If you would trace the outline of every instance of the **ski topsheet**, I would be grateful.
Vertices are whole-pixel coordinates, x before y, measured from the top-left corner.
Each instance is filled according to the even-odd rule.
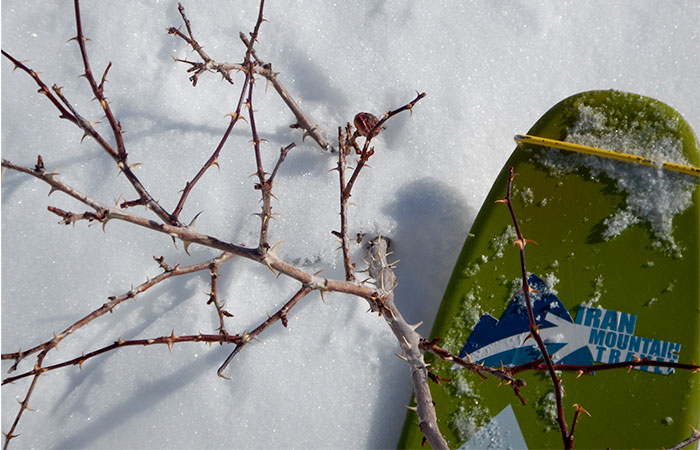
[[[432,332],[450,352],[496,368],[518,366],[542,357],[529,333],[529,324],[523,300],[518,249],[511,245],[516,238],[507,208],[495,201],[505,197],[509,166],[517,172],[511,199],[525,238],[538,242],[527,246],[526,256],[534,313],[542,337],[554,363],[582,365],[604,364],[645,359],[667,363],[700,363],[700,178],[691,172],[700,165],[700,149],[691,128],[674,109],[653,99],[616,91],[591,91],[571,96],[550,109],[528,132],[528,136],[605,150],[652,162],[646,165],[599,155],[574,153],[522,139],[496,180],[477,216],[456,265]],[[669,367],[650,365],[628,369],[598,370],[592,376],[562,371],[564,411],[570,428],[576,403],[592,415],[580,417],[574,441],[577,448],[668,448],[688,437],[692,427],[700,428],[700,374]],[[451,364],[432,360],[432,371],[451,382],[431,386],[441,430],[452,448],[561,448],[563,438],[557,425],[553,386],[547,372],[524,371],[515,375],[528,383],[520,392],[528,403],[523,406],[510,387],[489,376],[485,381],[470,371],[458,369]],[[415,412],[409,411],[399,447],[420,448],[422,437]],[[689,168],[690,172],[670,170],[667,164]]]

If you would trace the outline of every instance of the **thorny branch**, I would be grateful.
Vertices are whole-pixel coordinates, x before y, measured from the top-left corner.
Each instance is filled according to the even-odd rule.
[[[205,62],[201,63],[178,59],[174,60],[192,65],[188,72],[194,72],[190,79],[193,85],[196,87],[199,75],[206,71],[215,71],[221,74],[224,79],[233,84],[230,73],[233,68],[217,63],[211,59],[194,37],[191,24],[185,13],[185,9],[181,3],[178,3],[178,10],[182,18],[187,30],[187,36],[177,28],[172,27],[168,28],[168,33],[176,35],[186,41],[199,56]]]
[[[373,311],[377,311],[385,320],[396,337],[403,353],[397,356],[409,365],[411,378],[413,383],[416,403],[415,411],[419,414],[421,431],[433,449],[447,449],[448,445],[445,439],[440,433],[431,393],[428,384],[429,374],[428,367],[423,358],[423,353],[420,348],[421,337],[415,330],[423,322],[413,325],[407,323],[394,303],[394,290],[397,284],[396,278],[390,265],[387,260],[388,241],[380,236],[370,242],[369,253],[369,274],[375,281],[377,285],[377,291],[374,298],[369,301]]]
[[[177,218],[168,213],[148,192],[134,173],[127,160],[127,154],[123,138],[123,131],[120,122],[116,119],[104,94],[104,83],[112,63],[109,63],[102,77],[102,81],[98,84],[95,79],[89,63],[86,44],[89,39],[83,34],[79,0],[74,0],[74,6],[77,35],[73,38],[79,46],[84,68],[84,76],[87,80],[95,97],[98,101],[110,125],[117,147],[116,151],[103,139],[99,135],[92,127],[91,122],[84,126],[86,121],[80,121],[79,125],[92,137],[97,139],[100,144],[112,157],[120,170],[127,178],[139,195],[139,199],[162,220],[173,225],[179,225]]]
[[[699,371],[700,366],[644,360],[605,365],[579,366],[553,364],[538,333],[529,297],[531,290],[527,282],[524,249],[528,241],[521,234],[510,200],[513,175],[511,170],[506,197],[501,202],[507,204],[517,231],[523,277],[523,290],[527,303],[531,332],[544,358],[526,365],[500,370],[483,366],[458,357],[438,345],[439,339],[426,340],[415,331],[420,324],[410,325],[404,320],[394,302],[394,291],[397,281],[388,259],[388,241],[382,237],[370,241],[368,270],[377,285],[373,288],[357,282],[350,257],[347,212],[352,191],[360,173],[374,153],[371,143],[389,119],[402,111],[410,111],[427,94],[419,93],[411,102],[378,118],[368,113],[357,114],[354,123],[338,129],[338,160],[341,230],[332,234],[340,237],[346,280],[332,280],[308,273],[282,260],[268,241],[268,226],[273,215],[271,205],[273,182],[293,143],[283,148],[271,174],[265,172],[261,158],[262,149],[255,122],[253,99],[255,76],[260,75],[270,82],[298,120],[292,127],[301,128],[325,150],[333,149],[282,85],[272,67],[259,58],[254,48],[263,20],[264,0],[260,2],[258,17],[250,38],[241,32],[240,37],[247,49],[242,64],[222,64],[213,60],[196,40],[182,4],[178,8],[188,33],[169,27],[168,32],[181,38],[197,53],[203,62],[175,59],[190,65],[191,81],[194,86],[203,72],[215,71],[232,84],[231,71],[242,71],[245,75],[235,111],[218,145],[194,177],[187,183],[172,215],[154,200],[132,171],[123,138],[123,131],[104,94],[104,86],[112,63],[108,64],[98,83],[90,67],[80,13],[79,0],[74,0],[76,35],[73,39],[79,46],[85,77],[110,126],[114,141],[114,147],[94,127],[95,123],[84,119],[56,84],[49,89],[36,72],[3,50],[2,55],[31,77],[58,111],[61,119],[69,120],[97,142],[116,163],[139,195],[138,199],[107,206],[61,181],[56,172],[48,172],[40,155],[33,169],[2,159],[2,167],[34,176],[50,186],[49,194],[59,190],[92,209],[77,213],[49,206],[49,211],[59,216],[63,225],[84,221],[101,223],[104,230],[108,220],[120,220],[153,230],[184,242],[185,252],[192,243],[220,250],[220,255],[208,261],[186,266],[169,266],[162,257],[154,258],[163,272],[120,295],[109,297],[107,302],[50,339],[25,351],[2,354],[2,360],[15,360],[9,372],[14,372],[25,358],[36,354],[36,362],[31,370],[2,380],[2,385],[24,378],[33,377],[10,430],[6,434],[5,449],[16,436],[15,432],[41,374],[72,365],[82,366],[87,359],[128,346],[172,345],[185,342],[232,343],[236,347],[218,370],[220,376],[237,353],[274,323],[279,322],[286,327],[290,310],[312,291],[348,293],[368,301],[371,310],[383,317],[395,335],[402,351],[399,357],[408,363],[416,397],[416,406],[423,434],[433,448],[447,448],[447,443],[439,431],[428,380],[441,381],[424,361],[424,352],[430,352],[442,359],[459,365],[483,377],[492,376],[511,386],[516,396],[525,403],[519,390],[527,384],[513,375],[524,370],[548,370],[555,388],[559,423],[565,448],[572,448],[577,420],[584,409],[577,404],[571,431],[567,432],[561,399],[561,383],[554,370],[568,370],[582,373],[625,367],[657,365]],[[149,339],[117,340],[112,344],[51,366],[43,366],[46,355],[66,337],[130,299],[170,277],[209,270],[210,283],[207,304],[214,304],[219,322],[218,333],[161,336]],[[181,223],[179,217],[194,186],[210,167],[218,164],[218,158],[232,130],[242,115],[243,105],[247,108],[256,163],[257,189],[261,191],[262,203],[260,238],[257,248],[237,245],[194,230],[194,219],[188,227]],[[232,335],[225,328],[225,317],[232,317],[219,297],[217,286],[220,266],[235,256],[239,256],[265,265],[276,274],[282,274],[298,281],[302,286],[279,310],[251,331]],[[147,219],[127,212],[127,207],[142,205],[154,212],[162,222]],[[691,437],[674,448],[697,441],[700,433],[694,429]],[[347,158],[353,151],[357,157],[354,168],[348,166]],[[365,138],[362,146],[357,142],[361,136]],[[346,170],[352,170],[350,177],[346,177]]]
[[[469,370],[478,375],[483,379],[486,379],[486,375],[492,376],[498,379],[502,382],[510,386],[515,394],[524,406],[527,402],[521,394],[519,390],[527,384],[524,380],[513,377],[514,373],[510,370],[502,370],[496,369],[469,361],[462,358],[437,345],[441,338],[438,337],[431,340],[422,339],[420,343],[420,349],[434,354],[444,361],[451,362]]]
[[[346,280],[351,281],[355,280],[354,271],[354,266],[350,258],[350,251],[348,231],[348,218],[347,213],[349,196],[345,195],[346,189],[345,173],[347,168],[346,157],[348,152],[347,143],[344,138],[351,132],[349,123],[346,129],[346,134],[343,136],[342,128],[338,126],[338,138],[339,142],[338,163],[336,169],[339,175],[340,207],[340,217],[341,225],[339,233],[333,233],[340,238]]]
[[[333,234],[340,238],[346,277],[347,282],[355,280],[354,265],[350,260],[349,239],[347,226],[349,202],[354,184],[362,169],[366,166],[369,159],[374,153],[374,149],[371,145],[372,139],[377,136],[385,123],[394,116],[404,111],[410,111],[427,94],[419,92],[413,100],[400,108],[386,112],[380,121],[371,113],[358,113],[354,120],[356,127],[355,131],[349,122],[346,126],[344,134],[342,128],[338,127],[339,152],[337,167],[332,170],[337,170],[339,174],[340,206],[341,229],[339,233],[335,232]],[[347,157],[353,149],[359,157],[347,183],[345,170],[352,169],[347,164]],[[365,141],[362,149],[358,147],[357,139],[361,136],[365,137]]]
[[[246,72],[246,76],[243,85],[244,87],[241,92],[235,112],[230,115],[231,119],[228,126],[215,150],[209,158],[200,169],[191,181],[187,182],[174,211],[173,216],[177,218],[180,214],[189,195],[195,185],[208,169],[214,165],[219,166],[218,161],[219,155],[231,132],[239,119],[245,119],[240,115],[245,93],[245,89],[250,79],[250,74]]]
[[[146,291],[157,284],[170,278],[205,270],[213,265],[218,266],[231,258],[232,254],[225,253],[214,259],[212,261],[184,266],[179,266],[171,267],[165,263],[163,257],[154,258],[163,270],[161,274],[149,279],[143,283],[130,289],[126,292],[117,296],[112,296],[99,308],[72,324],[60,333],[54,335],[53,339],[51,339],[27,350],[13,353],[6,353],[2,354],[2,360],[15,360],[15,364],[9,369],[9,373],[15,371],[18,365],[22,360],[31,355],[40,351],[47,351],[58,346],[61,341],[82,327],[107,313],[112,313],[117,306],[130,299]]]
[[[700,372],[700,365],[674,362],[670,361],[659,361],[636,357],[633,361],[622,361],[615,363],[604,363],[592,365],[577,365],[553,363],[552,366],[556,371],[576,372],[579,376],[584,374],[591,375],[598,371],[622,369],[628,369],[628,371],[635,367],[662,367],[674,369],[688,370],[694,373]],[[521,372],[530,370],[537,371],[548,371],[547,365],[543,363],[543,359],[539,359],[527,363],[509,368],[507,372],[514,375]]]
[[[188,31],[187,35],[177,28],[173,27],[168,28],[168,32],[181,38],[197,52],[203,62],[198,62],[181,59],[176,59],[176,61],[191,65],[187,72],[194,72],[190,79],[195,87],[200,75],[207,71],[220,73],[224,79],[233,84],[230,74],[233,71],[248,71],[247,62],[251,55],[254,60],[253,71],[257,74],[262,76],[271,84],[293,114],[297,122],[290,127],[303,129],[303,138],[310,136],[319,146],[323,150],[335,151],[317,127],[313,125],[294,98],[287,90],[278,78],[279,73],[272,70],[272,64],[261,61],[250,40],[242,31],[239,36],[247,49],[246,60],[242,64],[218,63],[207,54],[193,36],[190,22],[186,15],[183,7],[179,4],[179,10]]]
[[[155,259],[164,272],[119,296],[111,297],[100,307],[68,327],[53,338],[26,351],[3,354],[1,358],[15,361],[12,371],[28,356],[38,354],[33,369],[3,380],[3,384],[29,377],[33,378],[24,400],[11,428],[6,434],[5,448],[16,435],[15,431],[41,374],[71,365],[82,365],[86,360],[122,347],[161,344],[171,346],[180,342],[236,343],[236,348],[219,370],[219,376],[235,354],[272,324],[280,320],[286,327],[289,312],[299,301],[314,290],[347,293],[366,299],[372,310],[385,315],[392,329],[409,329],[393,305],[393,282],[390,286],[382,281],[376,289],[351,281],[332,280],[308,273],[282,261],[267,241],[267,229],[272,213],[270,203],[274,179],[293,144],[283,147],[272,173],[268,174],[262,166],[260,139],[257,133],[253,104],[255,74],[262,74],[273,84],[293,111],[301,126],[326,150],[330,147],[303,114],[278,81],[269,64],[261,64],[254,49],[263,16],[264,1],[261,1],[257,22],[249,40],[241,36],[247,47],[243,65],[216,66],[196,41],[183,7],[179,9],[187,30],[187,35],[173,29],[169,30],[187,41],[205,61],[205,66],[192,65],[195,72],[191,80],[195,84],[199,73],[217,67],[224,71],[226,79],[232,69],[244,71],[245,77],[236,110],[231,116],[231,121],[216,149],[192,180],[188,182],[173,213],[169,213],[154,200],[133,173],[128,163],[121,124],[115,117],[104,94],[104,86],[111,63],[107,67],[98,84],[90,66],[82,24],[79,1],[74,1],[77,36],[85,77],[108,120],[115,141],[116,149],[94,128],[95,123],[84,119],[56,85],[49,91],[38,74],[4,51],[4,55],[16,66],[29,74],[60,113],[60,117],[72,121],[88,136],[93,138],[117,164],[139,194],[139,198],[109,206],[95,200],[60,180],[56,172],[48,172],[40,155],[34,168],[18,165],[3,159],[2,167],[36,177],[50,186],[50,192],[63,192],[92,209],[84,212],[73,212],[50,206],[49,211],[59,216],[63,225],[83,221],[101,223],[104,231],[108,220],[121,220],[165,234],[184,243],[186,253],[192,243],[224,251],[220,256],[209,261],[184,267],[168,265],[162,257]],[[175,276],[205,270],[209,271],[211,287],[207,302],[215,305],[219,319],[218,335],[194,334],[182,336],[171,335],[150,339],[116,340],[113,344],[51,366],[43,366],[46,355],[64,339],[82,327],[160,282]],[[261,232],[259,246],[252,248],[232,244],[194,230],[194,218],[188,227],[181,224],[179,218],[189,193],[207,169],[217,163],[219,155],[233,127],[240,118],[245,99],[253,140],[258,182],[254,187],[262,192]],[[217,281],[219,266],[234,256],[241,256],[265,265],[277,274],[283,274],[299,281],[303,286],[282,308],[252,331],[231,336],[226,330],[224,318],[231,316],[218,297]],[[362,151],[353,143],[361,161],[355,169],[350,183],[340,193],[347,199],[361,169],[374,150],[368,147],[374,132],[366,140]],[[142,204],[155,212],[162,222],[147,219],[128,212],[126,208]],[[412,108],[422,95],[403,107],[385,114],[382,123],[397,113]],[[411,336],[413,353],[418,352],[419,335]],[[429,434],[441,438],[433,419]],[[421,409],[432,409],[432,402],[425,402]],[[422,365],[419,370],[428,373]]]
[[[247,344],[252,340],[257,340],[258,335],[275,322],[280,321],[286,329],[288,322],[287,315],[292,308],[303,298],[310,293],[313,289],[307,286],[303,286],[285,305],[261,324],[249,333],[245,332],[241,335],[241,338],[234,349],[217,371],[217,375],[223,378],[228,379],[223,373],[233,359],[243,348]]]
[[[175,343],[190,342],[196,342],[219,343],[227,342],[232,343],[240,343],[245,338],[238,335],[204,334],[176,336],[173,329],[170,336],[163,336],[155,338],[131,340],[126,341],[119,339],[112,344],[72,359],[57,364],[42,367],[39,363],[31,370],[16,376],[6,378],[2,382],[3,385],[10,383],[29,376],[35,376],[40,375],[49,371],[73,365],[78,365],[82,368],[83,363],[87,360],[121,347],[138,346],[146,346],[160,344],[167,345],[170,349]]]
[[[522,281],[522,291],[524,296],[528,314],[530,333],[537,345],[542,355],[552,382],[554,389],[556,403],[557,417],[557,421],[562,435],[562,439],[564,446],[567,450],[573,448],[574,435],[572,425],[572,433],[568,432],[564,411],[562,398],[563,392],[561,381],[554,368],[551,358],[539,333],[533,312],[530,294],[535,291],[529,286],[525,257],[525,248],[527,244],[534,241],[525,239],[522,233],[512,205],[511,197],[513,181],[515,177],[514,168],[510,166],[506,197],[497,202],[504,203],[507,207],[516,231],[517,240],[514,242],[519,249]]]
[[[225,326],[225,317],[233,317],[233,314],[224,309],[225,302],[219,299],[217,289],[217,283],[219,275],[219,268],[222,263],[226,261],[226,259],[230,258],[229,254],[224,253],[219,257],[211,261],[209,264],[211,283],[211,289],[208,295],[209,299],[207,300],[207,304],[214,304],[219,320],[219,334],[223,336],[229,336]]]

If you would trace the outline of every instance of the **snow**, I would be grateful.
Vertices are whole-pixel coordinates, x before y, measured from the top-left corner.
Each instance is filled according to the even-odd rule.
[[[700,131],[698,32],[700,5],[696,2],[494,2],[475,0],[445,7],[431,2],[268,2],[257,50],[328,137],[360,110],[379,114],[409,102],[418,90],[429,94],[412,112],[395,117],[376,140],[377,152],[356,185],[349,221],[351,233],[386,234],[393,240],[398,265],[397,303],[409,322],[426,321],[419,331],[428,334],[454,263],[474,217],[499,170],[514,147],[513,134],[525,132],[552,104],[582,90],[615,88],[654,97],[674,107]],[[232,349],[199,343],[123,349],[43,376],[21,421],[10,448],[324,448],[393,447],[397,442],[411,391],[407,366],[393,355],[399,348],[383,319],[368,313],[363,301],[337,294],[326,295],[325,305],[316,293],[302,300],[289,317],[289,328],[273,326],[235,358],[223,381],[215,370]],[[86,209],[28,176],[6,172],[2,184],[2,353],[39,344],[114,296],[160,272],[152,256],[164,256],[167,263],[192,264],[217,254],[193,245],[188,256],[167,237],[112,220],[106,228],[57,225],[48,205],[79,212]],[[125,130],[126,145],[138,176],[160,203],[172,210],[181,190],[218,143],[240,90],[212,74],[204,75],[193,89],[184,68],[170,57],[195,58],[182,41],[166,34],[165,27],[181,25],[176,2],[83,2],[82,9],[92,66],[97,74],[112,60],[107,94]],[[325,277],[342,278],[342,265],[331,230],[338,229],[336,161],[287,126],[295,121],[273,90],[260,83],[254,98],[266,167],[271,167],[281,146],[296,142],[277,179],[271,241],[282,241],[279,256],[311,273],[323,269]],[[91,139],[79,144],[81,131],[59,118],[27,75],[2,60],[2,157],[32,167],[41,153],[49,171],[59,166],[60,179],[106,203],[135,196],[127,181]],[[123,339],[215,331],[218,319],[207,301],[208,276],[200,274],[169,280],[67,338],[45,361],[56,363]],[[66,3],[8,0],[2,2],[2,48],[39,71],[46,84],[57,83],[88,121],[102,118],[83,78],[75,42],[72,8]],[[255,170],[247,126],[236,127],[220,158],[221,170],[209,171],[192,193],[182,216],[186,221],[202,210],[196,229],[229,241],[253,246],[257,241],[259,195],[248,175]],[[232,333],[252,329],[292,296],[299,286],[249,262],[235,259],[220,269],[219,290],[233,316],[226,324]],[[183,1],[200,43],[218,61],[239,62],[244,54],[238,31],[251,31],[258,3]],[[2,431],[8,431],[28,385],[26,380],[2,388]],[[355,245],[353,258],[360,265],[361,248]],[[31,358],[19,370],[31,369]]]
[[[653,169],[607,158],[566,152],[550,152],[539,157],[540,161],[555,175],[570,172],[582,167],[595,179],[605,177],[614,181],[616,190],[625,193],[624,209],[619,209],[603,221],[604,228],[602,235],[604,239],[611,239],[636,223],[643,222],[650,225],[657,240],[654,245],[677,257],[681,257],[683,249],[678,246],[673,237],[673,217],[692,206],[692,195],[697,183],[696,177],[662,169],[660,165],[664,162],[690,164],[682,151],[682,143],[677,137],[680,123],[676,120],[666,118],[652,109],[652,114],[658,114],[655,120],[648,120],[641,125],[635,118],[620,121],[612,130],[606,123],[604,108],[596,108],[581,104],[578,109],[576,122],[567,131],[567,140],[579,144],[608,149],[623,153],[645,157],[659,165]]]

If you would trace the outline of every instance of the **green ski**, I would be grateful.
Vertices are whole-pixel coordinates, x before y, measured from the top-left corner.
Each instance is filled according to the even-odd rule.
[[[691,435],[691,427],[700,428],[700,374],[672,365],[700,363],[700,163],[700,151],[695,135],[683,118],[671,107],[647,97],[612,90],[584,92],[568,98],[551,108],[524,136],[516,135],[517,147],[499,175],[476,218],[454,270],[432,331],[446,349],[474,362],[506,370],[542,358],[529,333],[527,314],[522,303],[519,251],[511,245],[516,238],[507,208],[495,202],[505,196],[510,166],[517,172],[511,200],[525,238],[538,242],[526,247],[527,265],[537,326],[554,363],[586,366],[651,360],[653,364],[587,373],[562,371],[564,411],[570,428],[576,403],[592,415],[582,415],[576,427],[575,442],[577,448],[660,448],[674,445]],[[450,363],[428,358],[435,374],[452,382],[431,386],[440,428],[452,448],[562,448],[562,436],[555,419],[554,392],[548,372],[523,371],[514,376],[527,382],[520,392],[527,402],[524,406],[509,387],[490,377],[484,380],[470,371],[458,369]],[[415,412],[409,411],[399,444],[401,448],[421,448],[422,435]]]

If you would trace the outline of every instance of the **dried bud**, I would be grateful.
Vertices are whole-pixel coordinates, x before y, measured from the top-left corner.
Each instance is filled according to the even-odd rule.
[[[359,134],[362,136],[368,137],[368,135],[372,129],[376,126],[379,121],[379,119],[371,113],[361,112],[356,115],[354,119],[354,124]],[[378,135],[380,131],[380,127],[374,131],[370,137],[374,137]]]

